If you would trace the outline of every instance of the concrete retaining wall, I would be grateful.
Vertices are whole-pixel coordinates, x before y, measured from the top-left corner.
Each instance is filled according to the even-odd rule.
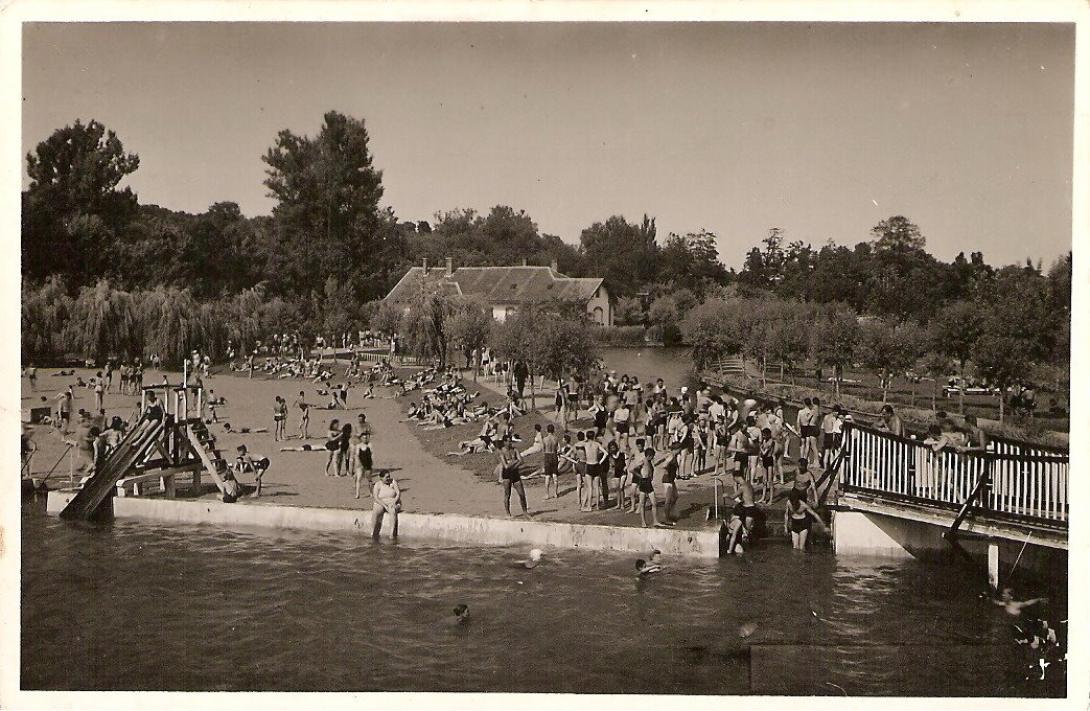
[[[720,556],[718,530],[697,531],[573,524],[490,518],[450,514],[419,514],[405,513],[400,516],[399,535],[407,539],[438,539],[466,545],[530,545],[542,547],[577,548],[631,552],[645,552],[657,547],[663,554],[712,558]],[[132,497],[112,499],[114,518],[139,519],[192,524],[212,524],[224,526],[283,528],[309,530],[371,532],[371,516],[369,511],[343,509],[252,504],[225,504],[219,501]],[[58,514],[75,492],[54,491],[49,494],[47,512]],[[389,535],[389,521],[384,523],[383,535]]]

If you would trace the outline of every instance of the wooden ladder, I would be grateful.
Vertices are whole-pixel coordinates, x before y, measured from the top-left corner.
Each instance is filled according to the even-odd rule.
[[[225,490],[222,474],[227,468],[227,463],[215,445],[215,438],[207,429],[203,422],[189,422],[185,427],[190,444],[200,459],[209,475],[222,494]]]

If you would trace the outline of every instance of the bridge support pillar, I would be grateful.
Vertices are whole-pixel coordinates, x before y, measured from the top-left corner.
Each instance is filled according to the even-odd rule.
[[[998,543],[990,543],[988,546],[987,557],[989,587],[994,592],[999,590],[999,568],[1000,556]]]
[[[833,532],[834,552],[839,555],[863,555],[905,559],[913,557],[909,549],[913,543],[917,543],[921,533],[927,533],[926,527],[919,527],[919,530],[911,530],[912,522],[855,511],[836,511],[833,516]],[[937,536],[936,548],[942,545],[941,537]]]

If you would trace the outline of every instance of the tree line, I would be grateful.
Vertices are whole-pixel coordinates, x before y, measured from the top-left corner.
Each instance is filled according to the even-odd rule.
[[[265,187],[276,202],[270,216],[245,217],[236,202],[217,202],[198,215],[139,203],[137,194],[120,184],[141,166],[139,155],[127,152],[120,138],[98,121],[76,122],[56,130],[26,156],[29,187],[22,193],[21,266],[23,281],[38,289],[51,279],[74,300],[82,289],[106,280],[112,287],[131,294],[160,289],[185,291],[198,302],[227,300],[255,286],[293,305],[305,319],[318,319],[325,310],[343,311],[348,320],[359,323],[363,304],[383,297],[409,267],[428,257],[435,264],[450,256],[458,266],[556,263],[563,273],[574,276],[604,273],[611,293],[633,295],[651,283],[667,285],[701,274],[700,282],[725,283],[727,272],[719,261],[712,234],[669,235],[664,246],[657,245],[654,219],[646,217],[636,225],[617,215],[586,227],[577,246],[542,232],[526,212],[498,204],[484,214],[465,208],[437,213],[432,220],[400,220],[391,207],[382,207],[382,171],[374,166],[365,122],[331,110],[314,137],[282,130],[261,158],[266,167]],[[330,279],[338,286],[334,291],[344,304],[328,300]]]
[[[954,373],[964,378],[971,375],[1001,389],[1042,378],[1058,383],[1069,378],[1071,259],[1070,253],[1045,272],[1031,264],[982,272],[969,295],[944,303],[925,319],[861,313],[851,304],[843,302],[822,303],[779,294],[773,289],[750,290],[733,287],[691,308],[680,322],[681,335],[691,345],[696,368],[703,370],[722,357],[741,353],[757,364],[764,379],[771,364],[791,374],[804,363],[830,369],[835,378],[847,368],[858,366],[876,375],[885,398],[894,378],[912,371],[942,379]]]
[[[58,128],[26,156],[29,187],[22,194],[23,359],[42,362],[66,352],[88,355],[139,353],[151,343],[169,363],[196,341],[213,353],[228,339],[242,348],[274,332],[333,335],[368,326],[381,311],[377,303],[412,264],[452,257],[456,265],[556,264],[570,276],[601,276],[614,300],[617,323],[656,327],[667,342],[685,338],[701,353],[719,352],[742,337],[713,335],[735,327],[710,324],[740,298],[778,324],[795,323],[787,311],[823,321],[808,332],[838,334],[833,313],[848,327],[849,317],[868,321],[851,338],[890,340],[876,331],[888,325],[900,342],[914,333],[934,334],[947,323],[946,338],[922,338],[962,367],[986,363],[985,351],[1017,352],[1025,361],[1066,367],[1070,325],[1070,254],[1045,270],[1040,263],[994,268],[977,252],[944,263],[928,253],[921,229],[902,215],[878,222],[868,239],[850,247],[827,244],[817,249],[773,227],[760,244],[749,250],[741,271],[725,268],[718,255],[716,234],[705,230],[661,237],[652,216],[633,222],[617,214],[583,229],[576,245],[541,231],[530,215],[508,206],[494,206],[485,214],[463,208],[438,213],[430,220],[404,220],[383,203],[382,171],[374,165],[366,122],[331,110],[314,136],[279,131],[263,156],[266,189],[276,203],[270,216],[245,217],[235,202],[217,202],[199,215],[144,204],[121,182],[140,167],[140,156],[126,151],[119,137],[96,120]],[[415,342],[429,332],[418,308],[409,326]],[[783,331],[772,339],[782,351],[801,337]],[[704,330],[690,326],[698,316],[708,321]],[[830,359],[808,346],[808,358]],[[170,327],[176,333],[157,336],[154,329]],[[68,323],[91,315],[91,325]],[[833,348],[834,338],[824,338],[821,349]]]

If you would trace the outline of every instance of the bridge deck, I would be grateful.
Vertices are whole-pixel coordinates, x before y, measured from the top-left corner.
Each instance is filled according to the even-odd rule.
[[[959,533],[977,537],[1009,539],[1021,542],[1027,540],[1032,544],[1063,550],[1068,550],[1068,538],[1066,529],[1028,522],[988,517],[986,512],[976,510],[960,525]],[[854,491],[840,495],[839,504],[851,510],[878,514],[926,523],[946,528],[951,527],[958,511],[936,506],[887,498],[878,495]]]

